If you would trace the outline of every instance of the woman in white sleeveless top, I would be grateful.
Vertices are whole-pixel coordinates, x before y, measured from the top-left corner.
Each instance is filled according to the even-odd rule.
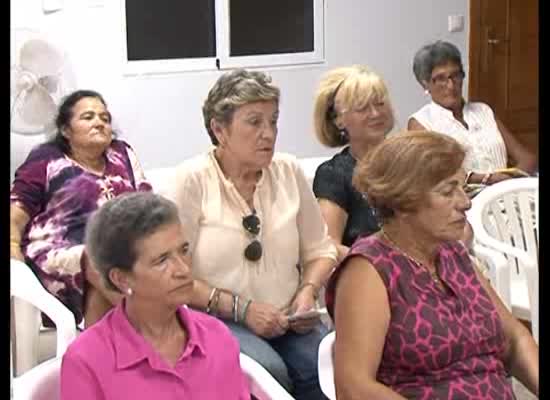
[[[517,141],[513,135],[495,115],[489,105],[479,102],[466,102],[462,96],[462,83],[465,75],[459,50],[450,42],[438,41],[421,48],[414,56],[413,71],[417,80],[431,97],[432,101],[410,116],[408,122],[408,130],[426,129],[443,133],[452,137],[464,146],[467,152],[463,167],[468,171],[466,183],[492,184],[518,175],[510,172],[506,173],[496,171],[504,169],[510,164],[528,173],[533,173],[537,167],[536,157]]]

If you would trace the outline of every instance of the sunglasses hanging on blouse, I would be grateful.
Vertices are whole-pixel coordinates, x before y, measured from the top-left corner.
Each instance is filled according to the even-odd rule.
[[[261,258],[262,254],[262,246],[260,242],[257,238],[260,231],[260,225],[261,223],[259,217],[255,213],[254,209],[253,213],[247,216],[243,217],[242,222],[243,228],[254,237],[250,244],[246,247],[244,251],[244,255],[246,259],[253,262],[257,261]]]

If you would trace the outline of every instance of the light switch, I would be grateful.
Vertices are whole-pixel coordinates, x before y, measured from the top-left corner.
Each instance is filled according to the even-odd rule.
[[[464,16],[462,15],[449,15],[448,18],[448,31],[451,32],[459,32],[463,30],[464,28]]]

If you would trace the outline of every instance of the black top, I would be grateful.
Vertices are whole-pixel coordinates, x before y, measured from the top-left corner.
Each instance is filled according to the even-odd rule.
[[[356,162],[347,146],[340,153],[336,154],[333,158],[322,163],[317,169],[313,184],[313,190],[317,199],[325,199],[333,202],[347,212],[348,216],[347,222],[343,233],[342,244],[349,247],[358,237],[367,236],[378,231],[380,228],[374,211],[368,204],[366,196],[357,191],[352,185],[352,177]]]

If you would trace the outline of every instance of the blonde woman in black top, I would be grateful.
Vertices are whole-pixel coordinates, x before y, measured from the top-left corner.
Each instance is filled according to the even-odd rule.
[[[353,170],[357,162],[384,139],[394,126],[394,117],[387,87],[382,78],[367,66],[354,65],[331,70],[321,80],[316,96],[314,112],[314,120],[316,135],[320,142],[329,147],[343,147],[342,151],[318,167],[313,184],[313,189],[328,227],[329,234],[337,246],[340,259],[347,253],[349,248],[359,236],[366,236],[379,230],[378,221],[374,212],[369,206],[365,197],[351,185]]]

